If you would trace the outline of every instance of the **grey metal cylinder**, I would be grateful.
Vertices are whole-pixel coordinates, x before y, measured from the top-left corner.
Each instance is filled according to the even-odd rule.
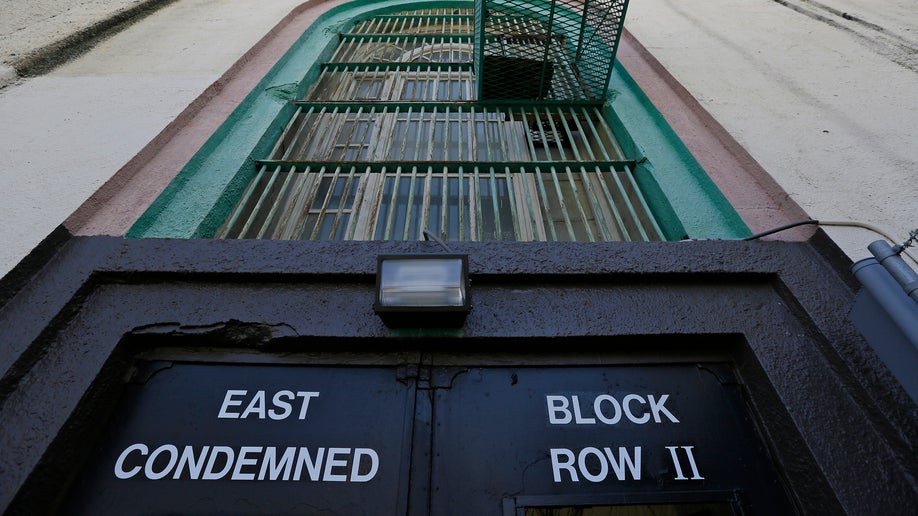
[[[890,246],[886,241],[878,240],[871,243],[868,248],[873,255],[877,260],[899,284],[909,297],[918,302],[918,275],[901,257],[892,246]]]

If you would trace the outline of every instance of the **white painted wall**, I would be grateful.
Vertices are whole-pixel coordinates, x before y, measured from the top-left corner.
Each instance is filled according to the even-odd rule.
[[[918,5],[912,0],[630,0],[625,26],[704,106],[815,220],[866,223],[881,230],[901,244],[918,225]],[[884,237],[860,228],[825,226],[826,232],[854,259],[870,256],[866,245]],[[846,19],[843,14],[862,20]]]

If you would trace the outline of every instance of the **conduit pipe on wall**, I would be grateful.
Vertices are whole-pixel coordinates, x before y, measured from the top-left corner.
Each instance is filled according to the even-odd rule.
[[[915,373],[918,369],[918,304],[910,298],[889,271],[874,258],[866,258],[853,264],[851,269],[864,288],[856,297],[851,309],[849,316],[852,321],[913,400],[918,404],[918,377]]]
[[[876,259],[901,286],[909,297],[918,302],[918,276],[901,257],[895,247],[891,246],[886,242],[882,240],[878,240],[871,243],[868,248]]]
[[[918,305],[907,296],[895,278],[874,258],[865,258],[852,265],[851,270],[860,282],[915,348],[918,348]]]

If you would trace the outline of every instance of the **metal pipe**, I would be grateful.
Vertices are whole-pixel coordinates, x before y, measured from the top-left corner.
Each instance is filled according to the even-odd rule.
[[[865,258],[852,265],[851,270],[860,282],[887,314],[914,347],[918,349],[918,306],[911,302],[898,287],[895,281],[882,265],[874,258]]]
[[[891,246],[884,240],[877,240],[868,245],[868,249],[876,259],[902,287],[910,298],[918,302],[918,275],[911,268],[901,257],[898,249]]]

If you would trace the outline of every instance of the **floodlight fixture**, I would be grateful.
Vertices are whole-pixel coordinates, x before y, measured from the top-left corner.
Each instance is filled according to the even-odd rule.
[[[378,256],[374,310],[389,328],[454,328],[461,327],[471,309],[468,272],[468,256],[461,254],[395,254]]]

